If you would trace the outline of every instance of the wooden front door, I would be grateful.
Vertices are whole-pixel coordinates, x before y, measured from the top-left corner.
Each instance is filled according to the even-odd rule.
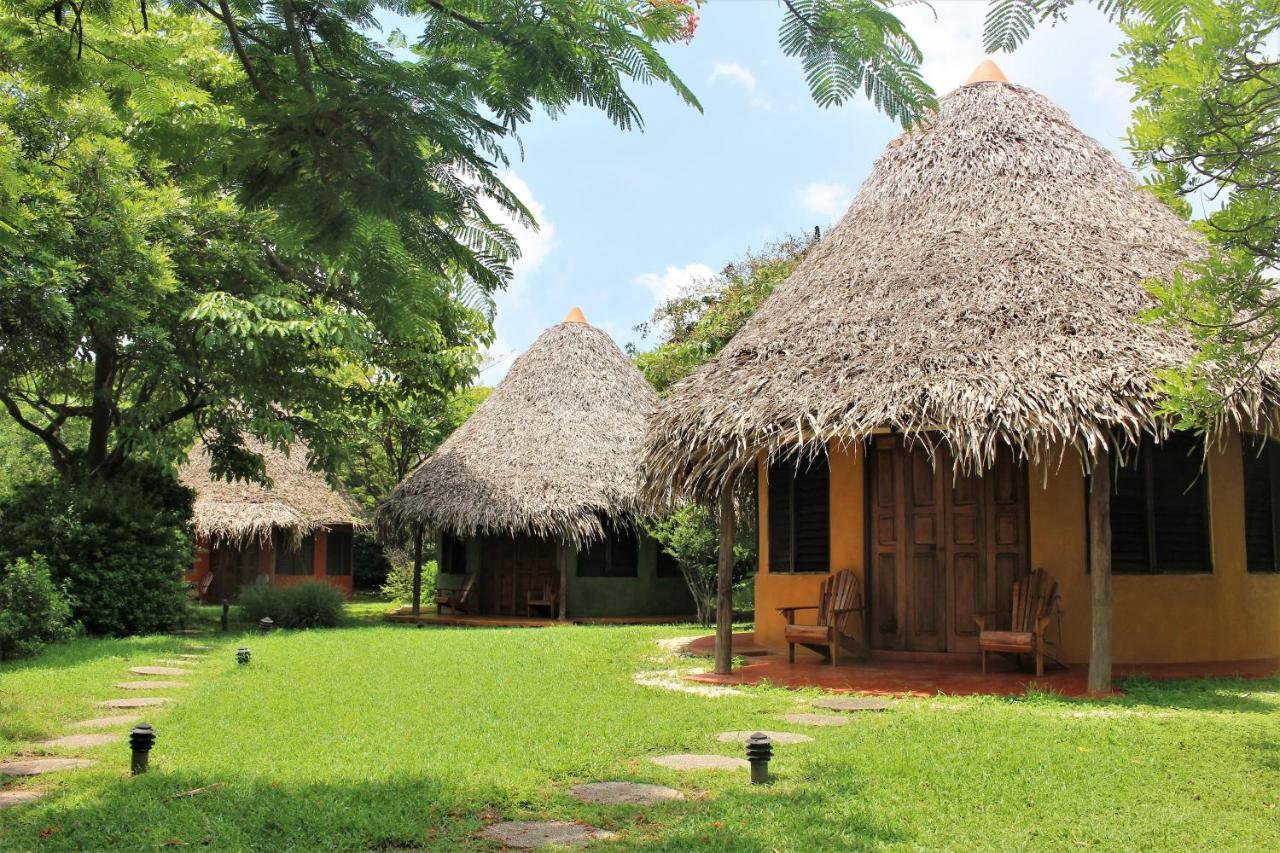
[[[552,540],[529,536],[499,537],[485,537],[482,546],[482,573],[478,582],[483,585],[482,600],[485,614],[498,615],[528,615],[528,600],[530,591],[540,598],[549,581],[552,589],[559,589],[559,579],[555,544]]]
[[[868,488],[871,643],[875,648],[935,652],[977,652],[977,631],[973,615],[994,612],[998,626],[1009,621],[1014,580],[1029,573],[1026,470],[1006,447],[999,450],[994,467],[978,475],[954,476],[952,458],[946,448],[936,448],[933,459],[923,447],[907,448],[899,436],[881,436],[874,439],[869,455]]]
[[[210,559],[210,568],[214,576],[205,599],[216,603],[235,598],[241,588],[255,582],[258,572],[260,547],[255,540],[250,543],[243,543],[239,545],[219,545],[212,549]]]

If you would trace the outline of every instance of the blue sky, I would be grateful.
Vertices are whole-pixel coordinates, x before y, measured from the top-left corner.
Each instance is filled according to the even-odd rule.
[[[496,340],[480,382],[495,385],[515,357],[577,304],[591,323],[606,330],[617,342],[651,346],[634,331],[660,300],[753,248],[837,220],[897,127],[861,101],[823,110],[812,103],[798,62],[783,55],[776,39],[782,8],[775,0],[709,0],[693,43],[664,48],[669,61],[702,102],[702,114],[664,88],[633,88],[645,120],[644,132],[616,130],[600,113],[579,107],[554,120],[542,115],[522,130],[523,156],[513,145],[507,181],[538,216],[540,231],[516,229],[523,253],[511,286],[497,297]],[[1076,6],[1068,22],[1040,28],[1014,55],[994,57],[1011,81],[1035,88],[1067,110],[1080,128],[1113,149],[1128,164],[1122,141],[1129,116],[1129,91],[1115,80],[1120,31],[1091,8]],[[898,11],[925,54],[925,77],[940,94],[957,87],[983,58],[981,35],[986,0],[934,0],[932,8],[911,5]]]

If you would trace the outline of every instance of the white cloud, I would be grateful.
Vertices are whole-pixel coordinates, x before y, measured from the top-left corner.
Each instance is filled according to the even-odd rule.
[[[726,80],[743,88],[750,97],[749,104],[752,108],[767,111],[771,111],[774,107],[772,101],[757,94],[757,79],[753,71],[744,65],[734,62],[714,61],[712,73],[709,77],[709,82],[713,83],[719,80]]]
[[[709,266],[699,263],[693,263],[680,267],[667,266],[664,273],[647,272],[636,276],[633,281],[653,293],[656,305],[679,296],[688,291],[694,286],[715,278],[715,273]]]
[[[828,222],[834,222],[844,215],[852,200],[852,191],[843,184],[835,183],[812,182],[799,189],[797,195],[799,202],[806,210],[825,217]]]

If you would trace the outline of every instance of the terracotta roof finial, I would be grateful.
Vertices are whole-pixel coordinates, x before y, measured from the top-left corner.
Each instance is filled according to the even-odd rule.
[[[588,324],[584,314],[579,307],[575,306],[568,314],[563,322],[568,323],[575,323]]]
[[[991,59],[984,59],[975,69],[963,85],[968,85],[985,82],[994,82],[1009,83],[1008,79],[997,65]]]

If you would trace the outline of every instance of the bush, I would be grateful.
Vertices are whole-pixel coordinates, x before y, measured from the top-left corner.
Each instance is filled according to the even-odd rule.
[[[658,545],[676,561],[695,601],[699,621],[704,625],[709,625],[715,611],[718,588],[719,534],[719,515],[693,503],[679,507],[667,517],[647,525],[647,532],[657,541]],[[740,530],[734,546],[734,584],[746,579],[753,567],[753,553],[748,542],[743,542]]]
[[[37,554],[30,559],[19,559],[7,566],[0,567],[0,660],[37,653],[46,643],[64,641],[72,634],[70,602],[64,591],[54,582],[45,559]]]
[[[334,627],[340,624],[344,615],[345,599],[341,591],[326,583],[315,581],[305,581],[288,587],[280,587],[269,585],[255,585],[242,591],[239,599],[242,618],[252,622],[260,621],[264,617],[270,617],[277,626],[287,628],[315,628]]]
[[[183,615],[185,604],[185,576],[192,562],[192,543],[188,530],[194,495],[167,470],[147,463],[129,462],[106,481],[40,480],[21,483],[0,500],[0,566],[43,553],[56,584],[66,590],[72,601],[72,615],[89,633],[122,635],[170,630]]]
[[[413,595],[413,560],[409,558],[395,560],[381,589],[383,596],[392,601],[403,603],[411,603]],[[421,600],[425,602],[434,599],[438,573],[438,563],[434,560],[424,560],[422,566],[421,591]]]

